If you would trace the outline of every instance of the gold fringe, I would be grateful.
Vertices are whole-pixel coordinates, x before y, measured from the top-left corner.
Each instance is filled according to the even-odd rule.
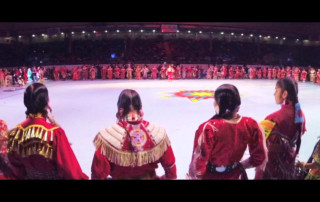
[[[42,128],[47,131],[52,131],[60,127],[57,127],[59,126],[54,127],[50,129],[49,129],[42,125],[34,124],[36,125],[29,125],[28,127],[24,128],[20,125],[17,126],[13,129],[22,129],[24,131],[28,130],[30,128],[38,127]]]
[[[43,140],[45,142],[47,142],[47,139],[48,133],[47,131],[44,135]]]
[[[19,139],[19,143],[23,142],[26,136],[27,132],[28,131],[22,131],[22,137],[20,141]]]
[[[41,139],[41,135],[42,135],[44,129],[42,127],[41,130],[37,137],[37,138]]]
[[[159,142],[160,143],[150,150],[137,152],[127,152],[119,150],[114,147],[100,136],[100,134],[98,134],[94,140],[94,144],[97,150],[101,145],[102,149],[102,154],[106,156],[108,160],[120,166],[126,166],[124,167],[133,166],[131,167],[142,166],[151,163],[152,163],[160,159],[166,151],[169,146],[170,146],[170,142],[166,134],[163,139]]]
[[[35,134],[35,127],[33,127],[32,132],[30,138],[33,138]]]
[[[22,129],[23,128],[16,128],[10,131],[9,135],[7,152],[9,153],[14,152],[19,155],[23,158],[27,157],[31,155],[40,155],[46,158],[52,159],[53,156],[52,141],[50,143],[47,141],[48,131],[44,127],[40,127],[37,126],[33,127],[28,127],[27,131]]]
[[[24,140],[28,140],[31,134],[30,134],[32,129],[31,128],[27,130],[27,135],[26,135]]]
[[[10,150],[10,152],[14,152],[20,155],[24,158],[29,156],[32,155],[40,155],[46,158],[52,159],[53,155],[53,150],[52,146],[48,144],[44,144],[40,142],[37,140],[35,141],[29,142],[24,145],[22,144],[15,144]]]
[[[38,137],[40,131],[40,128],[37,128],[34,135],[35,138],[39,138]]]
[[[19,138],[20,130],[18,130],[14,138],[14,140],[18,140]]]

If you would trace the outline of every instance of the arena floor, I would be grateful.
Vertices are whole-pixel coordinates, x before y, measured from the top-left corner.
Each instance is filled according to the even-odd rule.
[[[230,83],[236,85],[240,91],[242,103],[240,110],[240,115],[254,117],[259,123],[267,115],[281,108],[276,104],[273,96],[276,80],[175,80],[171,82],[164,80],[96,80],[92,81],[45,81],[49,90],[50,102],[55,119],[65,131],[83,171],[89,176],[91,175],[91,164],[94,152],[93,139],[99,130],[116,122],[116,102],[121,91],[126,88],[135,89],[140,95],[142,100],[145,120],[153,122],[165,127],[171,141],[175,155],[178,175],[178,179],[185,179],[191,158],[194,136],[196,130],[201,123],[209,119],[214,114],[213,99],[204,96],[210,96],[210,90],[214,90],[223,83]],[[306,161],[309,157],[320,133],[320,85],[308,83],[299,83],[299,97],[302,109],[306,115],[307,131],[303,138],[300,153],[298,159]],[[10,129],[25,119],[25,108],[23,104],[23,89],[1,88],[0,93],[0,118],[6,121]],[[254,169],[248,169],[248,176],[251,180],[254,175]],[[156,172],[161,176],[164,172],[160,165]],[[247,151],[244,156],[248,156]]]

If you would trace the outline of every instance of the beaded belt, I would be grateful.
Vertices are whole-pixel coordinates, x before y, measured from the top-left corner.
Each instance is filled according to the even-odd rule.
[[[207,167],[207,171],[211,172],[212,173],[227,173],[235,169],[238,165],[238,163],[234,163],[226,166],[218,166],[214,164],[212,164],[209,162],[208,161]]]
[[[26,174],[27,172],[26,179],[27,179],[33,180],[31,179],[40,180],[51,180],[58,179],[56,180],[63,179],[57,174],[59,173],[55,170],[44,170],[44,171],[27,168],[26,169]]]

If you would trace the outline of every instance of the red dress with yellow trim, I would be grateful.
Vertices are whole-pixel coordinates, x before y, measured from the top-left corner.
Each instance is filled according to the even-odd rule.
[[[239,163],[242,158],[247,147],[249,148],[250,157],[245,161],[249,161],[251,166],[256,167],[264,163],[266,156],[266,149],[264,143],[264,135],[257,122],[253,119],[249,117],[240,117],[238,121],[234,122],[222,119],[212,119],[200,125],[195,135],[192,160],[189,169],[189,177],[192,179],[207,179],[230,180],[234,180],[239,179],[241,175],[244,171],[238,163]]]
[[[5,166],[4,161],[4,157],[6,154],[6,143],[5,145],[7,130],[7,124],[2,120],[0,120],[0,180],[5,179],[7,179],[4,172],[2,171],[4,170],[3,166]]]
[[[101,130],[94,139],[94,144],[96,148],[91,169],[92,173],[90,178],[95,179],[107,179],[109,175],[114,179],[160,179],[156,175],[155,171],[159,162],[165,170],[165,176],[161,177],[161,179],[176,179],[177,175],[176,174],[175,157],[168,137],[164,128],[161,127],[147,121],[137,118],[136,121],[122,121],[108,128]]]
[[[7,155],[7,134],[8,128],[6,122],[0,119],[0,180],[13,179],[14,179],[14,175],[13,175],[9,161]]]
[[[294,171],[298,137],[299,136],[297,127],[294,123],[295,119],[295,109],[294,104],[291,103],[287,104],[282,104],[281,109],[269,115],[260,123],[264,130],[265,130],[267,147],[268,149],[268,161],[265,170],[263,174],[263,179],[292,179]],[[306,131],[305,124],[305,117],[302,111],[298,110],[301,118],[302,116],[304,121],[301,124],[301,131],[303,135]]]
[[[83,173],[69,142],[63,129],[46,122],[46,119],[38,116],[34,118],[29,117],[23,122],[9,132],[8,141],[8,157],[12,165],[14,172],[18,179],[69,179],[82,180],[89,178]]]

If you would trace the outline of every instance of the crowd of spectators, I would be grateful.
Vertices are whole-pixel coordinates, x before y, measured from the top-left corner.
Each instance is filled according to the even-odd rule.
[[[141,63],[161,63],[165,62],[179,64],[184,63],[223,64],[221,63],[233,64],[285,65],[320,66],[320,47],[313,46],[269,44],[254,42],[232,42],[224,40],[210,39],[184,39],[180,38],[174,39],[165,39],[162,37],[148,39],[136,38],[113,38],[97,40],[88,39],[76,40],[68,40],[43,43],[32,43],[26,44],[13,41],[11,44],[0,44],[0,65],[5,67],[18,66],[47,65],[52,65],[83,64],[88,63],[92,64],[111,63],[124,63],[128,62]]]

